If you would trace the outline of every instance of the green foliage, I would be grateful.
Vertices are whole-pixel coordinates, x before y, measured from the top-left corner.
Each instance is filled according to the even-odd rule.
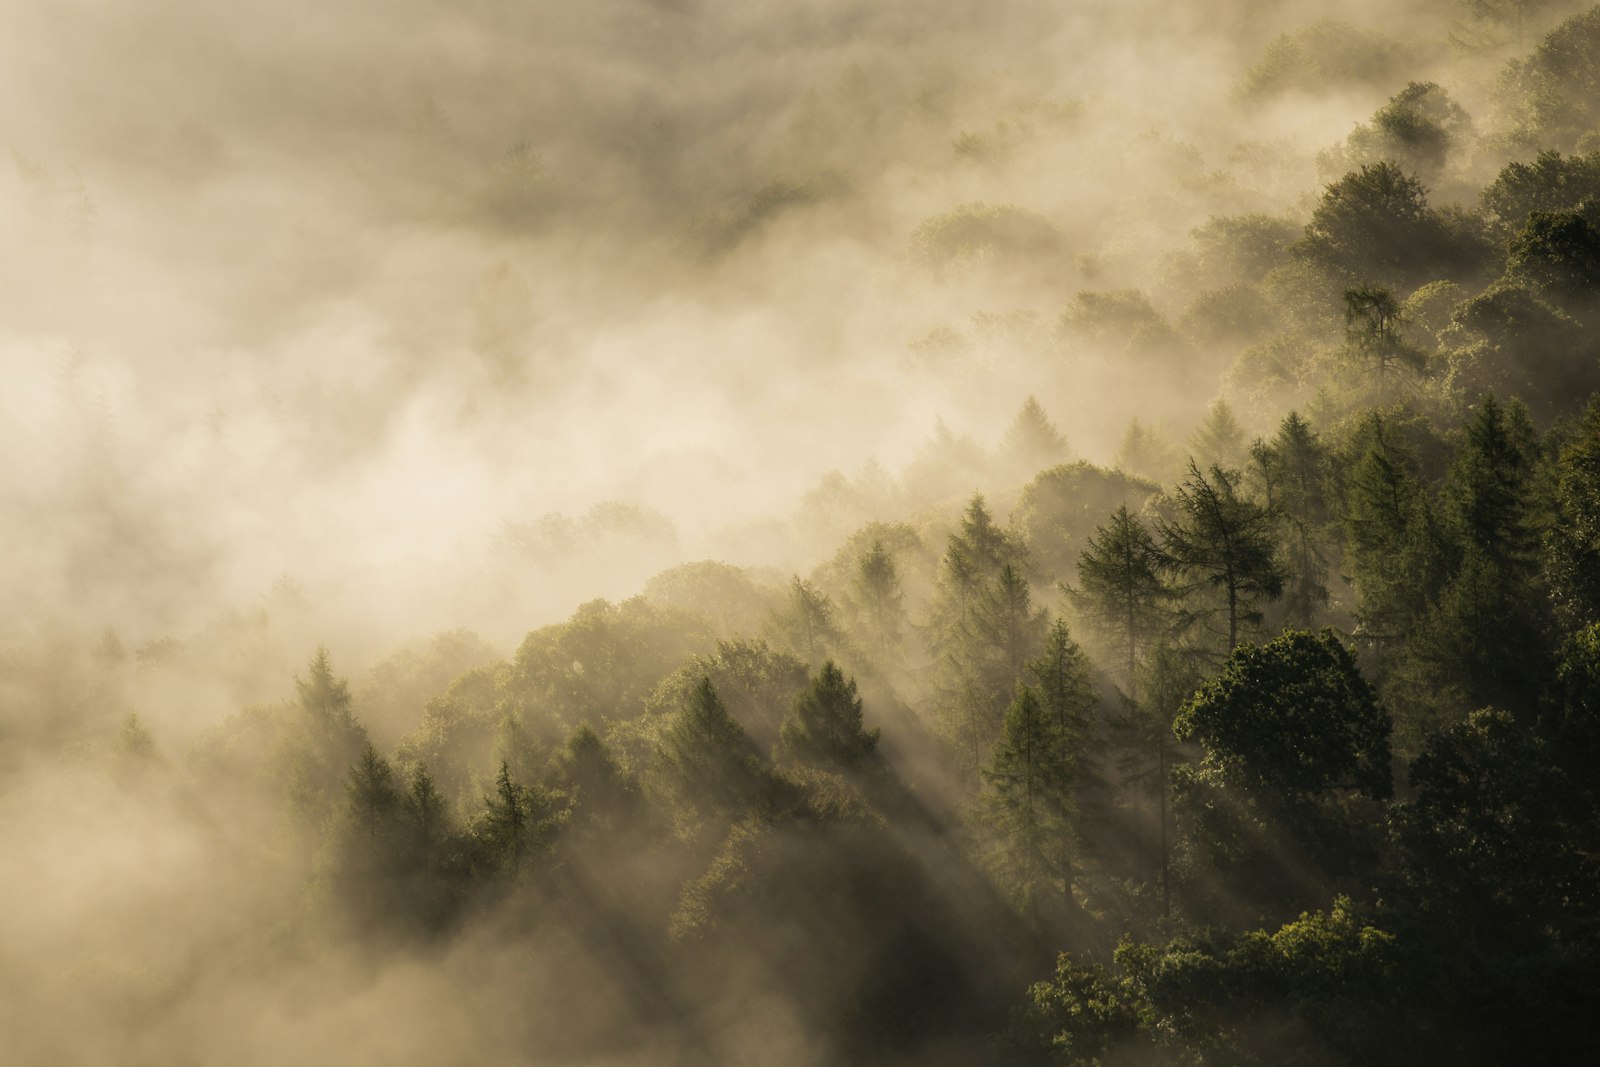
[[[1054,332],[1064,345],[1085,347],[1126,357],[1142,367],[1186,353],[1181,339],[1145,293],[1138,290],[1079,291],[1058,321]]]
[[[1115,953],[1116,971],[1061,955],[1053,979],[1033,985],[1025,1008],[1012,1025],[1013,1044],[1046,1053],[1043,1062],[1090,1065],[1117,1063],[1326,1064],[1348,1062],[1398,1062],[1405,1049],[1391,1047],[1401,1037],[1405,1020],[1377,993],[1397,971],[1399,953],[1394,935],[1365,921],[1349,899],[1339,897],[1328,911],[1307,912],[1272,933],[1258,930],[1231,937],[1198,939],[1183,936],[1164,945],[1121,944]]]
[[[597,724],[615,718],[630,718],[640,711],[646,694],[688,656],[706,651],[713,644],[706,625],[690,609],[652,603],[642,597],[614,605],[600,599],[582,605],[568,621],[530,632],[514,655],[509,673],[498,684],[491,701],[508,700],[513,706],[531,711],[542,732],[546,723],[556,737],[579,724]],[[663,587],[677,588],[668,571],[656,592],[669,601],[675,593],[663,592]],[[736,590],[748,591],[736,581]]]
[[[1225,400],[1218,399],[1212,403],[1206,418],[1188,439],[1188,452],[1192,462],[1208,467],[1216,466],[1239,467],[1245,459],[1245,432]]]
[[[1443,171],[1451,154],[1466,146],[1473,136],[1472,120],[1443,88],[1432,82],[1413,81],[1373,115],[1370,125],[1358,125],[1348,138],[1347,149],[1351,162],[1369,164],[1391,160],[1410,172],[1436,176]]]
[[[586,725],[574,732],[552,759],[549,778],[555,788],[572,800],[572,820],[578,828],[593,831],[614,831],[624,826],[639,812],[642,801],[637,781],[624,772],[598,735]]]
[[[1390,796],[1389,716],[1379,708],[1373,688],[1363,679],[1353,657],[1330,630],[1319,634],[1291,631],[1262,646],[1240,646],[1212,681],[1207,682],[1179,714],[1173,729],[1180,740],[1197,740],[1226,781],[1257,794],[1296,798],[1342,789],[1354,790],[1379,800]]]
[[[1002,880],[1019,896],[1027,913],[1036,914],[1050,905],[1044,893],[1054,883],[1053,899],[1070,901],[1076,814],[1074,791],[1077,783],[1075,741],[1028,687],[1020,687],[1006,714],[983,776],[988,788],[984,796],[987,821],[1000,840],[997,859]]]
[[[507,764],[502,763],[495,781],[493,792],[483,797],[484,810],[473,820],[471,831],[477,850],[477,862],[490,871],[515,874],[548,848],[555,834],[570,812],[564,796],[536,785],[523,784],[513,777]]]
[[[1406,340],[1403,330],[1404,318],[1402,306],[1388,290],[1372,285],[1344,290],[1347,348],[1350,358],[1363,372],[1375,376],[1377,400],[1381,403],[1389,401],[1402,372],[1417,376],[1425,369],[1425,354]]]
[[[857,695],[855,679],[848,679],[832,661],[827,661],[809,687],[796,696],[789,717],[784,721],[780,735],[780,746],[785,758],[844,773],[862,768],[875,758],[879,730],[868,731],[864,728],[862,703]]]
[[[749,735],[730,714],[709,677],[702,675],[683,699],[664,734],[656,754],[656,771],[679,806],[698,820],[736,821],[752,809],[758,809],[772,797],[773,781],[770,768]]]
[[[1119,447],[1116,459],[1116,469],[1140,479],[1159,481],[1164,480],[1179,468],[1180,458],[1177,451],[1162,433],[1135,417],[1131,421]]]
[[[1505,276],[1507,283],[1528,287],[1558,308],[1582,322],[1593,324],[1592,318],[1600,302],[1600,232],[1582,215],[1574,211],[1551,212],[1534,211],[1529,215],[1527,223],[1509,244]]]
[[[1213,216],[1192,232],[1199,261],[1197,265],[1202,276],[1214,282],[1219,279],[1250,283],[1259,282],[1269,271],[1283,262],[1291,245],[1300,234],[1300,228],[1288,220],[1263,214]]]
[[[1175,518],[1157,520],[1164,558],[1183,583],[1179,588],[1186,596],[1183,612],[1188,620],[1210,626],[1213,620],[1221,620],[1216,634],[1226,640],[1225,650],[1231,652],[1238,643],[1241,631],[1259,624],[1262,618],[1259,604],[1279,598],[1283,587],[1283,572],[1278,556],[1273,512],[1239,494],[1240,476],[1213,465],[1207,476],[1191,460],[1188,478],[1174,493]]]
[[[1066,576],[1076,567],[1079,557],[1105,515],[1119,508],[1137,511],[1160,491],[1158,484],[1115,470],[1109,470],[1080,461],[1043,470],[1025,487],[1013,513],[1013,523],[1024,533],[1033,562],[1047,575]]]
[[[1545,537],[1544,552],[1551,600],[1559,621],[1569,631],[1600,622],[1600,402],[1592,401],[1572,437],[1561,452],[1556,467],[1552,520]]]
[[[835,609],[830,597],[812,582],[795,575],[790,582],[785,609],[775,615],[776,627],[791,650],[804,656],[807,665],[814,666],[822,659],[836,651],[840,643],[841,635],[835,623]]]
[[[711,559],[678,565],[653,577],[646,583],[643,594],[645,599],[665,607],[699,615],[711,623],[717,633],[725,636],[756,631],[770,610],[772,598],[769,591],[757,585],[742,568]]]
[[[1528,57],[1509,62],[1500,87],[1513,128],[1508,137],[1516,146],[1532,151],[1551,149],[1570,152],[1584,134],[1596,128],[1600,115],[1600,8],[1592,8],[1566,20],[1546,36]]]
[[[887,661],[900,647],[904,622],[903,593],[897,564],[882,539],[875,539],[859,559],[853,580],[851,604],[854,609],[855,624],[854,629],[860,643],[865,644],[880,661]]]
[[[1021,569],[1027,555],[1015,538],[995,524],[980,494],[973,496],[964,514],[958,531],[951,534],[941,566],[938,589],[928,629],[929,647],[936,657],[937,710],[942,731],[963,764],[977,774],[1000,727],[1004,709],[1028,662],[1043,638],[1044,612],[1033,609],[1030,589]]]
[[[1574,396],[1584,396],[1600,385],[1593,355],[1600,354],[1600,347],[1577,323],[1524,287],[1498,284],[1457,306],[1452,325],[1443,338],[1451,347],[1452,374],[1464,400],[1474,402],[1486,395],[1513,395],[1523,399],[1541,420],[1548,420],[1569,406]]]
[[[754,737],[757,744],[766,750],[777,741],[780,725],[795,696],[805,688],[809,679],[806,664],[790,654],[773,648],[763,640],[734,639],[718,642],[712,654],[694,656],[656,686],[644,704],[647,712],[653,715],[669,714],[684,704],[698,689],[702,680],[708,677],[735,720]]]
[[[1124,506],[1119,506],[1108,521],[1096,530],[1078,561],[1078,585],[1071,598],[1079,613],[1107,646],[1118,652],[1118,664],[1126,663],[1125,685],[1132,696],[1140,651],[1156,638],[1167,623],[1170,594],[1165,581],[1166,558],[1143,523]]]
[[[1558,212],[1575,210],[1586,202],[1600,202],[1600,152],[1563,157],[1558,151],[1540,151],[1532,162],[1513,161],[1505,166],[1493,182],[1483,189],[1480,198],[1482,208],[1499,238],[1508,238],[1523,229],[1533,212]]]
[[[1385,161],[1363,166],[1327,187],[1294,251],[1342,287],[1376,285],[1407,290],[1427,280],[1432,248],[1439,243],[1438,225],[1428,210],[1426,191],[1420,180],[1403,172],[1398,165]]]
[[[1332,517],[1329,490],[1331,457],[1328,448],[1297,412],[1291,412],[1282,422],[1275,438],[1269,443],[1259,442],[1253,450],[1252,472],[1262,479],[1262,495],[1283,524],[1284,561],[1286,573],[1283,607],[1286,618],[1294,625],[1306,628],[1331,599],[1327,583],[1330,566],[1328,541]]]

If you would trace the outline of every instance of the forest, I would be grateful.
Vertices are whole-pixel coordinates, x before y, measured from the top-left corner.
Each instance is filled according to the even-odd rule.
[[[0,191],[0,505],[0,1060],[14,1064],[1031,1065],[1479,1065],[1600,1062],[1600,6],[1551,0],[1014,4],[600,0],[591,5],[365,0],[288,25],[276,5],[246,0],[228,20],[170,5],[134,13],[76,1],[44,9],[0,2],[0,132],[12,155]]]

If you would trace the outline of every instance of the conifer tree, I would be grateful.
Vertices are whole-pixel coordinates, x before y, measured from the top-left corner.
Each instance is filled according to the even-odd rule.
[[[1008,696],[1022,679],[1024,668],[1042,641],[1045,624],[1043,613],[1033,608],[1028,584],[1023,575],[1024,551],[1011,536],[994,524],[980,495],[972,497],[958,532],[952,534],[942,563],[933,613],[927,629],[931,649],[936,656],[935,683],[940,728],[976,780],[1000,726]]]
[[[1206,466],[1237,466],[1245,457],[1245,433],[1225,400],[1217,399],[1211,406],[1205,420],[1188,439],[1188,448],[1193,461]]]
[[[1020,687],[1005,716],[1003,726],[983,775],[988,786],[986,801],[990,824],[1000,837],[1001,871],[1034,913],[1044,902],[1041,895],[1047,885],[1059,879],[1063,901],[1072,907],[1072,859],[1075,813],[1073,760],[1066,744],[1036,694],[1028,687]]]
[[[1016,476],[1026,478],[1042,469],[1065,461],[1069,452],[1067,443],[1036,398],[1029,395],[1004,435],[1000,452]]]
[[[869,549],[859,559],[853,582],[854,600],[867,638],[866,643],[882,665],[887,663],[900,646],[904,618],[904,596],[895,560],[881,539],[875,539]]]
[[[1208,478],[1191,460],[1188,479],[1176,490],[1177,517],[1158,522],[1164,556],[1185,581],[1184,591],[1189,595],[1183,610],[1191,620],[1205,622],[1220,615],[1228,653],[1238,645],[1241,630],[1261,622],[1260,603],[1277,599],[1282,594],[1283,572],[1278,560],[1273,513],[1237,493],[1239,476],[1213,465]]]
[[[1109,645],[1119,652],[1128,696],[1133,699],[1139,652],[1155,639],[1166,622],[1169,593],[1164,578],[1167,560],[1144,524],[1123,505],[1092,535],[1078,563],[1078,586],[1072,598],[1081,615]]]
[[[789,584],[787,610],[779,616],[779,622],[791,646],[804,655],[807,667],[813,667],[836,647],[839,635],[835,621],[835,611],[831,598],[817,587],[815,583],[795,575]]]
[[[780,746],[787,758],[832,770],[847,771],[861,767],[875,756],[879,730],[865,730],[863,723],[863,708],[854,679],[850,679],[830,660],[823,666],[810,686],[796,697],[792,709],[781,730]]]

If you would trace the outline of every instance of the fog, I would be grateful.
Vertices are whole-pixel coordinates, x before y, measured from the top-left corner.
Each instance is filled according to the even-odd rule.
[[[968,496],[982,489],[1003,521],[1035,470],[953,466],[962,449],[993,458],[1022,402],[1036,396],[1077,459],[1114,466],[1133,418],[1181,442],[1204,420],[1245,340],[1218,334],[1164,363],[1140,362],[1070,312],[1079,293],[1137,289],[1175,326],[1197,295],[1224,285],[1192,236],[1211,216],[1267,215],[1298,231],[1341,166],[1328,154],[1409,81],[1438,81],[1473,118],[1476,138],[1428,181],[1436,203],[1470,206],[1507,159],[1494,80],[1517,46],[1461,47],[1461,4],[1110,2],[595,0],[580,4],[390,0],[324,5],[0,1],[0,544],[0,849],[0,1031],[17,1062],[828,1063],[838,1054],[768,956],[696,960],[743,1000],[668,988],[627,930],[552,929],[499,899],[425,949],[344,927],[327,901],[327,826],[284,814],[276,771],[236,761],[241,718],[288,702],[318,645],[328,648],[379,751],[391,751],[457,674],[512,655],[526,635],[597,599],[624,602],[673,565],[714,558],[748,569],[765,589],[824,564],[869,519],[947,531]],[[1261,63],[1333,16],[1362,42],[1311,79]],[[884,683],[872,722],[915,721],[927,682]],[[153,770],[123,771],[124,719],[135,711],[154,737]],[[904,845],[908,870],[936,868],[946,846],[930,831]],[[605,885],[613,868],[572,859],[563,878]],[[1284,412],[1236,408],[1250,433],[1270,432]],[[1539,7],[1527,46],[1571,9]],[[955,939],[978,946],[985,902]],[[447,648],[429,640],[461,628],[482,640]],[[927,1052],[959,1063],[980,1038]],[[973,897],[954,874],[941,907]],[[903,742],[904,767],[932,758]]]

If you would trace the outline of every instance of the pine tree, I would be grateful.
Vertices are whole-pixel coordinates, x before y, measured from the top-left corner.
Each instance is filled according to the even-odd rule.
[[[1029,395],[1003,437],[1000,451],[1012,471],[1017,477],[1025,478],[1042,469],[1065,461],[1069,452],[1067,443],[1035,397]]]
[[[387,761],[378,755],[369,743],[358,762],[350,770],[346,785],[349,807],[362,832],[369,842],[376,842],[380,836],[391,834],[400,808],[401,797],[395,785],[393,770]]]
[[[1401,329],[1403,318],[1400,304],[1388,289],[1376,286],[1363,286],[1344,290],[1348,355],[1364,373],[1375,376],[1377,395],[1380,402],[1388,400],[1402,372],[1419,373],[1425,365],[1425,354],[1404,339]]]
[[[473,833],[482,851],[482,858],[493,870],[514,872],[546,845],[567,813],[562,796],[540,787],[525,785],[514,778],[507,763],[501,762],[493,793],[483,796],[485,808],[473,825]]]
[[[869,645],[882,665],[887,663],[900,646],[904,616],[903,602],[904,598],[896,563],[881,539],[876,539],[859,560],[853,584],[854,602],[863,621]]]
[[[1061,898],[1071,907],[1074,903],[1071,885],[1075,811],[1073,762],[1069,750],[1034,691],[1020,686],[1004,718],[1002,729],[983,775],[989,789],[985,797],[989,823],[1001,838],[1000,863],[1004,877],[1021,896],[1030,912],[1037,912],[1043,903],[1042,892],[1053,881],[1061,881]]]
[[[1189,438],[1188,447],[1193,461],[1208,466],[1235,466],[1245,458],[1245,438],[1244,431],[1226,402],[1218,398],[1211,406],[1206,419]]]
[[[1282,594],[1283,572],[1277,557],[1274,516],[1265,508],[1246,499],[1237,492],[1238,475],[1213,466],[1207,478],[1191,460],[1188,479],[1176,491],[1177,517],[1171,520],[1158,523],[1166,559],[1187,581],[1188,600],[1185,609],[1191,619],[1203,622],[1219,614],[1224,621],[1227,653],[1238,645],[1241,629],[1261,622],[1260,603],[1277,599]]]
[[[1006,703],[1043,638],[1044,614],[1033,609],[1028,584],[1022,573],[1026,553],[1016,541],[993,523],[981,496],[972,497],[958,533],[952,534],[941,567],[937,594],[927,631],[931,650],[936,655],[935,688],[940,728],[976,781],[993,740],[999,730]]]
[[[1600,401],[1591,402],[1572,439],[1562,451],[1557,464],[1553,518],[1543,546],[1553,607],[1563,628],[1575,632],[1600,620]]]
[[[1326,530],[1331,517],[1327,499],[1328,451],[1298,412],[1291,412],[1282,422],[1274,440],[1262,448],[1268,488],[1267,505],[1284,523],[1284,561],[1287,573],[1284,601],[1285,614],[1291,623],[1303,628],[1311,625],[1316,614],[1327,605],[1330,597],[1327,582],[1329,571]]]
[[[789,585],[787,610],[779,616],[779,624],[792,647],[804,654],[807,666],[812,667],[836,647],[839,635],[835,621],[835,611],[831,599],[812,582],[795,575]]]
[[[716,814],[732,820],[766,800],[770,791],[770,772],[749,736],[727,710],[708,676],[702,676],[684,701],[661,740],[657,756],[672,791],[684,806],[703,818]]]
[[[1077,609],[1107,644],[1119,651],[1125,670],[1124,682],[1129,698],[1133,700],[1139,652],[1156,638],[1166,623],[1169,594],[1164,577],[1166,558],[1143,523],[1123,505],[1092,535],[1078,563],[1078,586],[1072,598]]]
[[[849,680],[831,660],[826,663],[808,688],[796,697],[792,709],[781,730],[780,745],[787,758],[832,770],[845,771],[858,769],[874,757],[879,736],[879,730],[866,731],[863,724],[863,708],[854,679]]]

